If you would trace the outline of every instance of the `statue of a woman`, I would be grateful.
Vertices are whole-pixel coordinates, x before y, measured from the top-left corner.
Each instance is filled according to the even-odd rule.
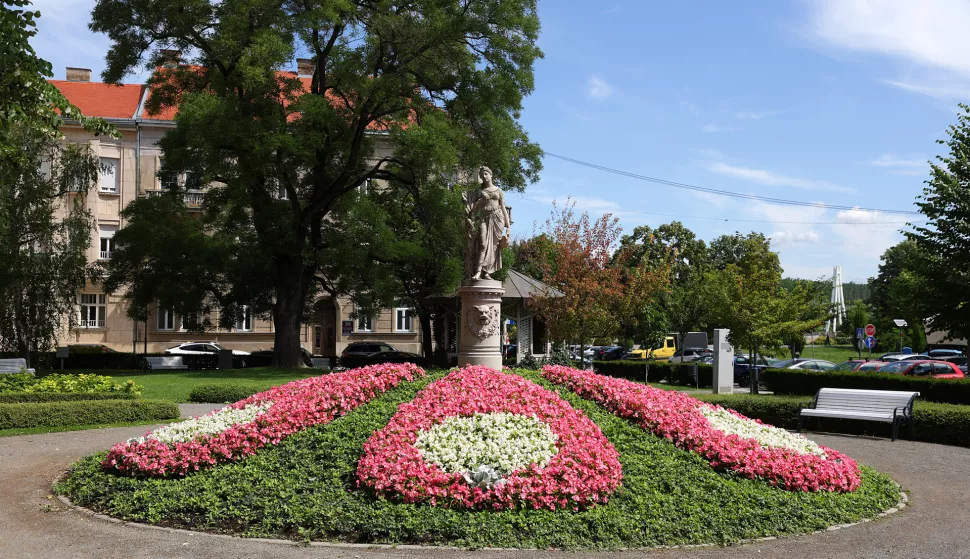
[[[504,201],[503,191],[492,183],[492,172],[487,166],[481,166],[479,175],[482,182],[480,191],[466,202],[467,211],[466,222],[468,241],[468,253],[466,257],[466,276],[470,279],[491,279],[490,274],[502,269],[502,248],[509,246],[510,232],[510,219]]]

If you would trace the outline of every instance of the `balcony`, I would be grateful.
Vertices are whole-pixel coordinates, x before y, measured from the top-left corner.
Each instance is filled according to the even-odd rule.
[[[100,254],[99,259],[102,260],[110,260],[112,256],[112,251],[100,251]]]
[[[183,193],[184,202],[187,208],[192,209],[200,209],[204,198],[204,192],[197,190],[188,190]],[[150,198],[161,196],[169,192],[169,190],[160,190],[148,190],[144,191],[144,195]]]
[[[98,320],[80,320],[78,327],[83,329],[104,328],[105,326],[105,321],[102,319]]]

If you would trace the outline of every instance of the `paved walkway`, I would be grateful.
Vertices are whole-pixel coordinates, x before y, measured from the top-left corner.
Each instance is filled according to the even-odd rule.
[[[604,553],[513,552],[509,551],[468,552],[422,549],[373,550],[349,547],[299,547],[232,538],[141,529],[97,520],[65,508],[50,492],[51,480],[76,459],[146,431],[146,426],[0,438],[0,557],[128,558],[133,557],[200,558],[280,558],[333,557],[353,559],[413,558],[432,559],[473,554],[490,558],[565,558],[607,557]],[[970,449],[909,442],[820,435],[814,438],[890,475],[910,491],[910,505],[898,515],[833,532],[732,547],[624,552],[622,557],[666,557],[743,558],[751,557],[912,558],[941,558],[970,557]]]

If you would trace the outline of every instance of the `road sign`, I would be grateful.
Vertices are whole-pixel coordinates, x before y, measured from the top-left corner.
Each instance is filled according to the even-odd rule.
[[[861,328],[856,328],[856,336],[855,336],[857,340],[861,340],[865,338],[864,329],[864,328],[859,327]]]
[[[865,328],[865,333],[867,337],[872,337],[876,334],[876,329],[874,325],[872,324],[868,324]]]
[[[868,349],[872,349],[874,348],[876,344],[876,340],[874,337],[870,336],[865,339],[865,345]]]

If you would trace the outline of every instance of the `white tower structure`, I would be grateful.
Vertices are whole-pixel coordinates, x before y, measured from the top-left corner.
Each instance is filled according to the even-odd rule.
[[[842,271],[840,266],[836,266],[833,271],[832,284],[831,304],[834,308],[835,316],[826,322],[825,334],[835,334],[844,320],[846,313],[846,309],[843,291]]]

